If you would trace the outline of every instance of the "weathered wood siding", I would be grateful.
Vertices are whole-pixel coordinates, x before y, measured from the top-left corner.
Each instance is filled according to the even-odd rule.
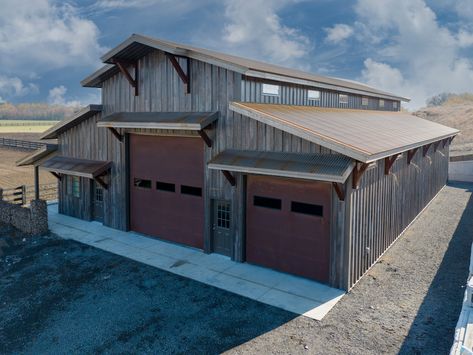
[[[347,277],[345,287],[349,288],[355,284],[426,206],[446,183],[447,179],[449,152],[448,144],[443,148],[441,144],[436,152],[431,146],[426,157],[422,156],[422,149],[418,150],[410,165],[407,165],[407,154],[403,154],[394,164],[389,175],[384,175],[384,160],[378,161],[376,167],[368,169],[362,177],[360,187],[351,193],[348,200],[352,212],[351,216],[347,216],[346,228],[349,228],[350,247],[346,273]]]
[[[241,98],[243,102],[255,102],[281,104],[294,105],[328,107],[335,108],[358,109],[393,111],[400,111],[400,102],[397,100],[397,109],[393,106],[395,101],[384,99],[384,107],[379,107],[379,99],[374,97],[368,97],[368,106],[362,106],[362,95],[334,91],[320,88],[320,89],[305,86],[258,79],[247,77],[243,77],[242,83]],[[280,86],[280,92],[278,96],[272,95],[263,95],[262,88],[263,83],[275,84]],[[316,90],[320,91],[320,100],[308,100],[308,90]],[[339,104],[339,93],[348,95],[348,104]]]

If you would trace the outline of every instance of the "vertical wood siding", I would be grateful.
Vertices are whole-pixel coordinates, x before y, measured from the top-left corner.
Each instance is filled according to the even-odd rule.
[[[403,154],[394,164],[389,175],[384,175],[384,160],[378,161],[376,167],[368,169],[362,177],[360,187],[352,192],[348,201],[351,206],[352,215],[346,222],[351,230],[350,255],[346,271],[348,278],[346,287],[352,287],[361,277],[378,259],[435,196],[447,182],[449,148],[447,144],[444,149],[440,145],[436,153],[430,148],[426,157],[422,156],[422,149],[418,150],[410,165],[407,165],[407,154]]]
[[[362,95],[358,95],[349,93],[343,93],[348,95],[348,104],[339,104],[339,96],[340,92],[323,89],[317,89],[310,87],[299,85],[270,81],[259,80],[254,78],[245,77],[242,81],[241,99],[245,102],[254,102],[292,105],[313,106],[353,109],[384,110],[382,111],[399,111],[400,103],[398,100],[398,108],[394,108],[392,100],[384,99],[384,108],[379,107],[379,99],[372,97],[368,97],[368,106],[362,106]],[[278,96],[262,94],[262,83],[270,83],[280,86],[280,92]],[[308,90],[316,90],[320,91],[320,100],[308,100]]]

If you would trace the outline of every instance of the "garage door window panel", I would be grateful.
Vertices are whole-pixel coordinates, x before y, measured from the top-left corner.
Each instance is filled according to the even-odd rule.
[[[282,206],[282,202],[281,199],[274,198],[261,196],[256,196],[256,194],[253,198],[253,202],[254,206],[260,207],[277,210],[281,210]]]
[[[140,188],[150,189],[151,187],[151,180],[144,179],[138,178],[134,178],[134,186]]]
[[[158,181],[156,183],[156,189],[162,191],[171,192],[175,192],[175,184],[166,182]]]
[[[323,206],[315,204],[306,203],[294,201],[292,201],[291,204],[291,212],[303,214],[307,215],[323,217]]]
[[[198,187],[185,185],[181,185],[181,194],[195,196],[201,197],[202,195],[202,188]]]

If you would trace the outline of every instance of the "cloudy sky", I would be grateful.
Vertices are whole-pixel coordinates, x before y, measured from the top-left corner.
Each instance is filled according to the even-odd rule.
[[[408,108],[416,108],[424,105],[426,98],[442,92],[473,92],[473,0],[307,0],[82,0],[71,1],[47,0],[0,0],[0,101],[19,102],[41,101],[60,104],[93,103],[99,102],[99,92],[95,89],[80,88],[79,81],[102,65],[98,57],[134,32],[227,52],[327,75],[360,81],[411,98]]]

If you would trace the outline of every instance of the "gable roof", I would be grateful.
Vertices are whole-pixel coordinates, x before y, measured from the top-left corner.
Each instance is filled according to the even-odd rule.
[[[382,111],[334,109],[306,106],[301,106],[232,102],[229,106],[230,110],[246,116],[328,148],[334,151],[366,163],[397,154],[454,136],[460,131],[406,113]]]
[[[70,117],[63,120],[59,122],[47,130],[41,135],[40,139],[54,139],[58,137],[58,135],[77,125],[82,122],[96,114],[102,112],[102,105],[89,105],[75,113]]]
[[[319,75],[250,59],[205,49],[149,37],[138,34],[134,34],[123,42],[108,52],[101,58],[103,62],[108,64],[83,80],[81,84],[87,87],[101,87],[103,81],[117,73],[118,69],[113,65],[113,61],[118,59],[133,62],[156,49],[179,56],[184,56],[226,68],[238,72],[247,76],[316,87],[390,99],[405,101],[409,101],[409,99],[368,86],[357,82]]]

